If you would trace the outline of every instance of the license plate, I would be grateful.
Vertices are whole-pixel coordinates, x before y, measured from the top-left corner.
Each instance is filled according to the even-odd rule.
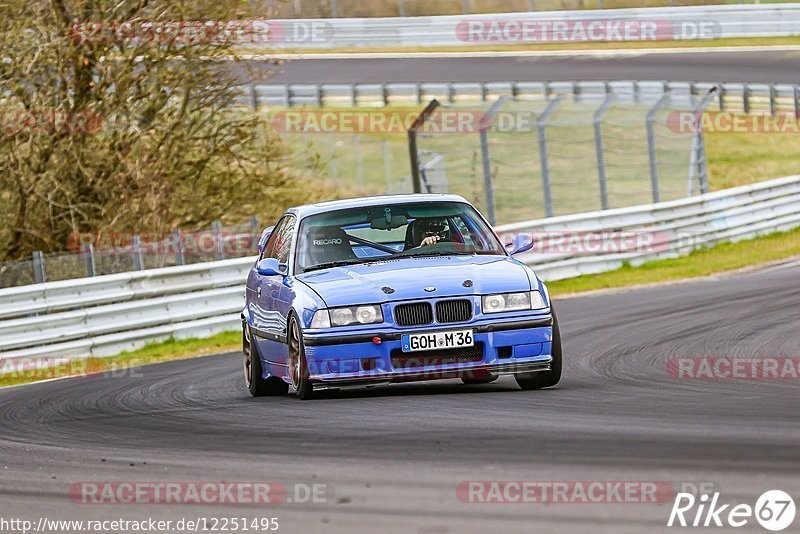
[[[403,352],[411,352],[451,348],[470,347],[474,346],[473,330],[460,330],[458,331],[452,331],[402,335],[401,341]]]

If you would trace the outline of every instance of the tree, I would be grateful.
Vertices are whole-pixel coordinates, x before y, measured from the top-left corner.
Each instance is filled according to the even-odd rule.
[[[0,0],[0,113],[0,212],[6,215],[0,230],[0,260],[27,257],[33,250],[54,251],[65,249],[72,235],[89,232],[162,233],[176,227],[199,228],[219,219],[243,218],[255,214],[272,219],[289,204],[303,202],[316,195],[313,189],[301,186],[282,164],[285,149],[265,118],[250,113],[236,103],[241,93],[229,63],[237,61],[233,45],[254,26],[245,20],[247,4],[233,0],[195,1],[151,0]]]

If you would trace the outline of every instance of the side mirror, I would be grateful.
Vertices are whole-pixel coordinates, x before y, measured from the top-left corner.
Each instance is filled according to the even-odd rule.
[[[256,267],[256,271],[263,276],[285,276],[288,271],[288,265],[279,263],[276,258],[266,258],[259,261]]]
[[[520,233],[514,236],[512,242],[506,245],[506,250],[512,255],[514,255],[529,251],[533,248],[534,244],[533,237],[529,234]]]

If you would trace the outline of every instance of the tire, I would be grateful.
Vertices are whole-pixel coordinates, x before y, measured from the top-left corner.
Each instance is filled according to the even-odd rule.
[[[535,390],[554,386],[559,383],[561,377],[562,367],[562,347],[560,330],[555,312],[553,309],[553,324],[552,357],[551,370],[529,373],[519,373],[514,375],[516,381],[519,387],[524,390]]]
[[[278,377],[263,378],[263,369],[256,350],[252,345],[247,324],[243,322],[243,365],[245,385],[250,393],[253,397],[271,396],[284,395],[288,393],[289,385]]]
[[[309,379],[309,373],[301,331],[297,318],[293,315],[290,315],[287,333],[289,374],[292,385],[295,389],[298,397],[302,400],[310,400],[313,396],[313,385]]]

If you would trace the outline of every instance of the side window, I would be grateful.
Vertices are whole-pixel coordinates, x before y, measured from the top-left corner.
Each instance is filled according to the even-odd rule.
[[[283,229],[288,222],[289,216],[283,218],[276,224],[265,245],[261,258],[262,259],[275,257],[276,244]]]
[[[280,230],[278,238],[276,242],[274,253],[274,257],[278,259],[279,263],[288,264],[292,237],[295,226],[295,218],[291,216],[286,218],[286,222]]]

